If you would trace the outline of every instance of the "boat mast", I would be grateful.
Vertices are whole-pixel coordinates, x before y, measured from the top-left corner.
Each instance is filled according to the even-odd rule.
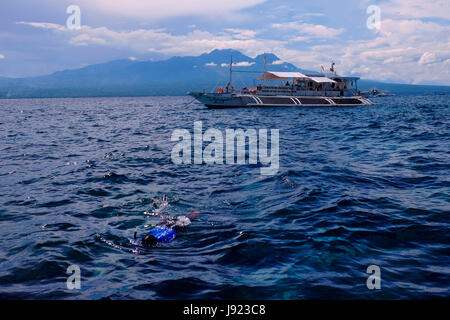
[[[266,70],[266,66],[267,62],[266,58],[266,54],[264,52],[264,75],[263,82],[263,86],[265,86]]]
[[[232,56],[231,54],[230,61],[230,81],[229,79],[230,89],[232,86],[232,67],[233,59],[232,61]]]

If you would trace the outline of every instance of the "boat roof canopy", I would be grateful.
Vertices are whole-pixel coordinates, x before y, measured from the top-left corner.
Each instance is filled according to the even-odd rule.
[[[271,71],[267,71],[258,77],[258,80],[277,80],[300,79],[306,79],[311,80],[317,83],[335,83],[337,79],[353,81],[359,80],[359,77],[347,77],[334,74],[327,75],[318,73],[319,74],[310,74],[306,75],[300,72],[291,72]]]
[[[316,77],[325,77],[331,79],[340,79],[344,80],[355,81],[360,79],[360,77],[352,76],[343,76],[331,73],[315,73],[313,74],[306,74],[306,76],[311,78]]]
[[[258,80],[285,80],[294,78],[295,79],[306,79],[311,80],[317,83],[333,83],[337,82],[333,80],[324,76],[317,75],[313,76],[306,75],[302,73],[298,72],[282,72],[268,71],[264,73],[259,77],[258,76]]]
[[[337,82],[333,80],[326,77],[307,77],[317,83],[334,83]]]
[[[307,76],[299,72],[278,72],[268,71],[263,73],[259,78],[258,76],[258,80],[286,80],[292,78],[308,78]]]

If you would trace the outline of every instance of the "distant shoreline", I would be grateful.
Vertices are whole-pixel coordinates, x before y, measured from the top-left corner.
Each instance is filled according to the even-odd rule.
[[[128,59],[124,59],[91,65],[77,69],[68,69],[37,77],[19,78],[10,78],[0,77],[0,99],[76,98],[136,97],[165,96],[185,96],[188,91],[214,91],[220,86],[224,86],[229,80],[229,64],[231,56],[234,63],[242,65],[235,67],[237,73],[233,79],[233,85],[237,89],[249,86],[255,86],[255,72],[259,72],[267,67],[271,71],[296,72],[310,73],[315,71],[303,69],[291,63],[283,61],[274,54],[270,53],[261,54],[253,58],[243,54],[235,49],[216,50],[196,56],[173,57],[167,60],[155,61],[132,61]],[[406,93],[443,92],[450,95],[450,85],[434,84],[415,84],[387,83],[362,77],[358,84],[358,89],[362,91],[374,88],[398,94]],[[337,74],[341,71],[337,65]],[[351,76],[361,76],[356,73]]]
[[[8,100],[15,99],[78,98],[104,98],[133,97],[177,97],[188,96],[187,91],[201,91],[204,89],[208,92],[214,90],[213,85],[196,86],[196,88],[191,88],[184,84],[178,84],[175,83],[162,86],[154,86],[150,85],[146,88],[142,86],[134,87],[123,87],[119,88],[113,87],[98,88],[100,87],[84,88],[67,88],[63,89],[53,88],[36,88],[28,87],[6,88],[0,88],[0,99]],[[425,95],[430,94],[437,95],[441,94],[450,95],[450,86],[440,85],[427,85],[407,84],[378,82],[370,80],[360,80],[359,90],[362,91],[376,88],[380,90],[402,95]],[[153,93],[143,93],[143,91],[155,92]],[[138,91],[134,95],[131,91]],[[34,93],[26,91],[37,91]],[[88,94],[83,93],[88,92]]]

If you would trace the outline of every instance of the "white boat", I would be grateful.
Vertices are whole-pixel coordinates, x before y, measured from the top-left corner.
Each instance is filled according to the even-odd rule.
[[[329,73],[305,74],[298,72],[288,72],[266,71],[257,78],[263,83],[255,87],[248,87],[244,88],[237,93],[232,86],[232,60],[230,63],[230,80],[225,87],[219,87],[216,92],[207,93],[205,92],[189,92],[190,95],[209,108],[263,107],[296,106],[314,107],[319,106],[321,107],[364,106],[374,105],[374,103],[358,94],[357,82],[360,77],[348,77],[338,75],[334,70],[334,62],[332,65]]]

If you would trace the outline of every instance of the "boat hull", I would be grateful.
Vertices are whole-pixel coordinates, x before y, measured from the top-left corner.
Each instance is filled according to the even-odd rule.
[[[268,96],[244,94],[226,94],[204,93],[188,93],[207,107],[213,109],[235,108],[252,107],[320,107],[335,107],[366,106],[375,105],[371,101],[361,96],[345,97],[306,96]]]

